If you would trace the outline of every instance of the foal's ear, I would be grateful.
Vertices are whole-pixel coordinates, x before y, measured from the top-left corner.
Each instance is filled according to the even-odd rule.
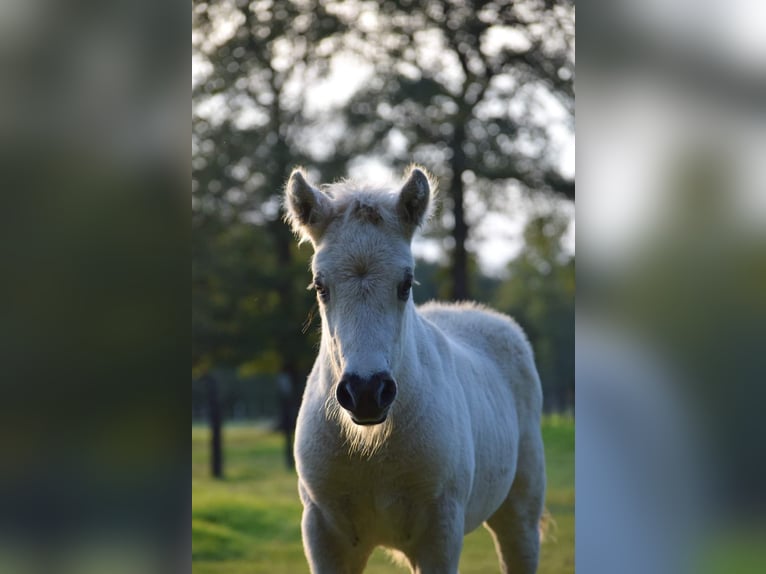
[[[285,189],[285,197],[286,219],[295,233],[301,237],[301,242],[309,238],[314,244],[318,240],[325,228],[331,213],[331,206],[330,199],[322,192],[308,183],[302,168],[296,168],[292,172]]]
[[[428,213],[431,196],[431,185],[429,179],[424,170],[414,165],[410,171],[409,175],[400,192],[397,207],[398,214],[403,225],[410,235],[425,221]]]

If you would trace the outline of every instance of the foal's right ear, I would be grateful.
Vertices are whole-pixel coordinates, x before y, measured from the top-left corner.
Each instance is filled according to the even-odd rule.
[[[292,173],[286,186],[285,193],[286,220],[291,226],[294,232],[301,237],[301,242],[310,239],[312,243],[316,243],[324,230],[331,214],[331,206],[330,199],[322,192],[308,183],[302,168],[295,168]]]

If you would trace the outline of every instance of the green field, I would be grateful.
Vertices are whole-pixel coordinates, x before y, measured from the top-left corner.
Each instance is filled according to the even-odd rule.
[[[295,473],[285,469],[283,461],[283,437],[263,429],[251,426],[230,426],[224,430],[226,480],[216,481],[209,478],[208,457],[208,433],[206,428],[192,426],[192,553],[194,574],[292,574],[309,573],[301,545],[300,526],[301,506],[297,494]],[[572,418],[550,417],[545,420],[543,428],[548,475],[547,507],[555,522],[542,549],[539,573],[544,574],[565,574],[574,572],[574,424]],[[466,537],[460,565],[460,574],[478,574],[499,572],[493,545],[488,532],[480,528]],[[393,565],[380,549],[373,554],[365,572],[381,574],[407,571]]]

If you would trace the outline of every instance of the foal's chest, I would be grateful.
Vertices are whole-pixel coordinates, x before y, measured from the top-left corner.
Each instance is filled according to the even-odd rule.
[[[434,474],[414,473],[410,470],[400,471],[389,466],[376,464],[371,460],[345,468],[339,475],[330,470],[323,478],[316,478],[313,485],[309,476],[306,485],[314,493],[315,501],[352,540],[368,540],[374,543],[401,547],[418,534],[427,521],[427,510],[429,501],[437,500],[444,486]]]

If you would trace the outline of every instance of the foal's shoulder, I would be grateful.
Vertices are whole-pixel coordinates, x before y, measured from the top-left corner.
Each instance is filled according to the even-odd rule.
[[[423,315],[429,317],[453,318],[459,321],[498,321],[517,325],[515,321],[509,316],[484,305],[473,301],[445,302],[433,300],[418,306],[418,311]]]
[[[510,337],[517,340],[524,345],[528,345],[526,336],[522,329],[514,319],[507,315],[475,302],[467,301],[453,303],[432,301],[417,307],[420,314],[444,330],[449,332],[462,334],[470,337],[480,335]]]
[[[483,354],[494,358],[500,363],[513,366],[518,372],[534,373],[534,353],[527,337],[523,330],[514,319],[507,315],[473,302],[448,303],[430,302],[418,307],[421,316],[439,329],[448,339],[458,342],[465,347],[478,350]],[[510,375],[513,380],[528,381],[529,377]],[[536,374],[531,377],[536,380]]]

